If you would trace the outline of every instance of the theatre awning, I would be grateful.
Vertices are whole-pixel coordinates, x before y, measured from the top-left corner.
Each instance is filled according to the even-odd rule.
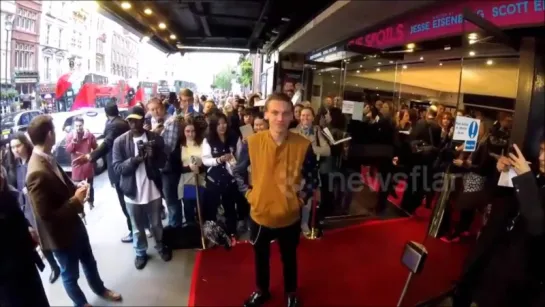
[[[120,1],[98,1],[103,14],[118,22],[128,30],[150,41],[164,52],[172,53],[177,52],[207,51],[255,51],[261,48],[267,49],[281,41],[282,37],[288,37],[322,10],[327,8],[334,0],[293,1],[288,5],[272,0],[188,0]]]
[[[361,1],[354,0],[350,1],[337,1],[334,3],[297,32],[281,44],[278,49],[282,52],[307,53],[333,44],[353,36],[366,29],[388,21],[408,12],[419,9],[437,2],[437,0],[401,1]]]

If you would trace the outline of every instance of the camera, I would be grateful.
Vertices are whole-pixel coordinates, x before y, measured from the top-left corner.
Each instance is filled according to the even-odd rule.
[[[140,139],[137,143],[138,156],[142,157],[146,157],[147,148],[153,148],[155,144],[155,143],[153,140],[145,142],[144,142],[141,140]]]

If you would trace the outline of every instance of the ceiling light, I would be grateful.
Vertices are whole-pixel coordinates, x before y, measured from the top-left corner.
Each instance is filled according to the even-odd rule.
[[[122,2],[121,5],[122,9],[127,10],[131,8],[133,6],[128,2]]]
[[[336,84],[336,81],[333,81],[333,84]]]
[[[144,11],[145,14],[147,15],[151,15],[153,13],[151,9],[150,8],[146,8]]]
[[[172,34],[170,35],[170,39],[175,40],[176,39],[176,35]]]
[[[443,66],[443,63],[439,63],[439,66]]]
[[[395,62],[393,61],[389,61],[390,64],[393,64]]]
[[[377,68],[376,71],[379,72],[380,72],[380,68]]]
[[[411,53],[414,52],[414,49],[410,48],[406,50],[408,51],[407,52]]]
[[[444,50],[449,51],[447,50],[451,50],[451,46],[448,46],[448,45],[444,47]]]
[[[355,83],[356,87],[360,86],[357,84],[356,84]]]
[[[141,38],[141,42],[143,43],[147,43],[150,39],[150,37],[148,36],[144,36]]]
[[[470,45],[475,44],[477,41],[478,40],[470,39],[469,42]]]
[[[357,70],[356,73],[360,73],[360,70]]]
[[[469,54],[469,56],[474,56],[477,54],[473,51],[470,51]]]
[[[166,29],[166,24],[164,23],[159,23],[159,25],[158,25],[160,29]]]
[[[224,48],[220,47],[204,46],[186,46],[179,43],[175,46],[179,49],[196,50],[207,50],[229,52],[248,52],[251,51],[247,48]]]
[[[358,66],[361,68],[362,68],[362,65]]]
[[[376,87],[376,89],[379,89],[379,87]]]
[[[409,67],[407,65],[403,65],[402,67],[403,69],[407,69]]]
[[[476,33],[470,33],[468,36],[469,39],[472,40],[476,40],[478,38],[478,34]]]
[[[415,44],[414,43],[410,43],[408,44],[407,45],[407,49],[414,49],[415,48]]]
[[[486,64],[489,65],[493,65],[494,62],[491,60],[487,60]]]
[[[381,65],[383,63],[379,62],[378,61],[378,65]]]
[[[420,57],[420,61],[424,60],[424,57]]]

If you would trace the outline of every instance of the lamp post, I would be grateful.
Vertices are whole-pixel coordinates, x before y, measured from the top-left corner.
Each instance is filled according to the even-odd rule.
[[[10,39],[9,32],[11,31],[12,27],[12,16],[10,15],[6,15],[5,25],[6,35],[6,40],[5,45],[6,49],[5,68],[5,72],[6,84],[8,84],[9,77],[8,74],[8,66],[9,64],[8,57],[11,56],[11,52],[8,53]]]

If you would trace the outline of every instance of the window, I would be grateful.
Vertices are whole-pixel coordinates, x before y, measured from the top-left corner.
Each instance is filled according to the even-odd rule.
[[[63,29],[59,29],[59,35],[58,44],[58,48],[61,49],[62,47],[61,48],[62,44],[62,37]],[[64,7],[64,3],[63,1],[63,5]]]
[[[61,58],[57,58],[56,61],[56,78],[54,79],[60,78],[60,77],[62,74],[63,73],[62,60]]]
[[[44,62],[44,68],[43,75],[46,81],[52,80],[51,79],[51,68],[50,64],[51,58],[47,56],[46,56],[43,58]]]
[[[17,29],[22,31],[34,33],[36,29],[37,13],[22,8],[18,8],[16,12],[17,16],[16,17],[15,25]]]
[[[15,43],[15,53],[14,57],[15,61],[14,65],[15,69],[20,70],[35,70],[35,55],[34,46],[30,44],[20,43]]]
[[[47,24],[46,33],[46,45],[50,46],[49,45],[50,41],[51,25],[52,24]]]

